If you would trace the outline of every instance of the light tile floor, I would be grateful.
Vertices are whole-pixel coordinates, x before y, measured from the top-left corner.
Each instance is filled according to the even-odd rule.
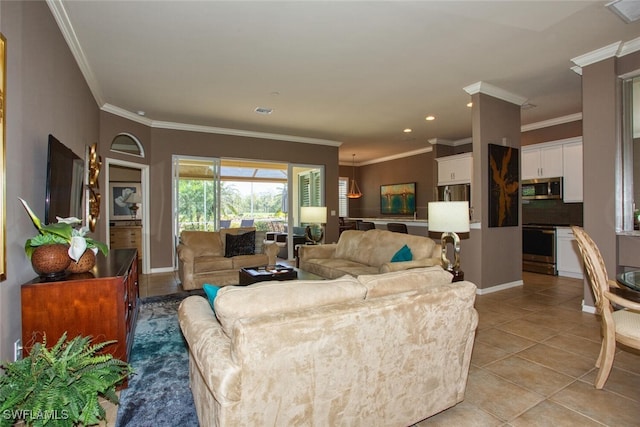
[[[640,426],[640,352],[619,351],[616,355],[613,370],[603,390],[597,390],[592,386],[597,371],[594,365],[600,348],[600,324],[597,316],[580,311],[584,284],[579,280],[523,272],[524,286],[476,297],[476,307],[479,313],[479,323],[465,398],[463,402],[452,408],[420,422],[418,426]],[[140,297],[169,294],[182,291],[176,274],[141,275],[140,282]]]

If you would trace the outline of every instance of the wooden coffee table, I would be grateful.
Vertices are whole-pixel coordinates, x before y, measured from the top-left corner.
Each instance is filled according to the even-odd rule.
[[[239,285],[248,285],[259,282],[278,280],[276,281],[294,280],[299,278],[305,280],[324,280],[323,277],[291,267],[281,265],[277,265],[275,268],[269,269],[265,266],[255,267],[247,267],[239,269]]]

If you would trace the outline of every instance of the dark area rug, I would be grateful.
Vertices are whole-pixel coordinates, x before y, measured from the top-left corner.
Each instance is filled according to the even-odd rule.
[[[128,388],[121,391],[116,423],[117,427],[197,426],[199,425],[189,384],[188,349],[179,326],[177,314],[178,306],[183,299],[191,295],[205,295],[200,291],[194,291],[142,299],[135,332],[130,363],[134,370],[134,375],[130,376]]]

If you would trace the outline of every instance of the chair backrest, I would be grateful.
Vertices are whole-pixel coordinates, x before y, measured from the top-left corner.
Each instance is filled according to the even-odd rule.
[[[373,222],[369,222],[361,221],[357,223],[357,229],[366,231],[367,230],[375,229],[375,225]]]
[[[242,218],[240,227],[252,227],[254,224],[254,220],[253,218],[251,219],[243,219]]]
[[[388,231],[397,232],[401,233],[408,234],[408,232],[406,224],[402,223],[388,223],[387,226]]]
[[[230,228],[231,222],[231,220],[220,220],[220,228]]]
[[[604,297],[604,292],[609,289],[608,280],[609,280],[604,261],[596,244],[586,232],[581,227],[573,226],[571,228],[577,241],[579,249],[582,255],[585,267],[590,284],[594,294],[596,307],[600,314],[604,308],[609,309],[609,303]]]

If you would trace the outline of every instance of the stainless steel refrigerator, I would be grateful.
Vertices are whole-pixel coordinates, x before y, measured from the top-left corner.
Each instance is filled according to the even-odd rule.
[[[471,198],[470,184],[456,184],[454,185],[446,185],[437,187],[437,193],[436,197],[437,201],[469,201],[471,206],[470,196]]]

